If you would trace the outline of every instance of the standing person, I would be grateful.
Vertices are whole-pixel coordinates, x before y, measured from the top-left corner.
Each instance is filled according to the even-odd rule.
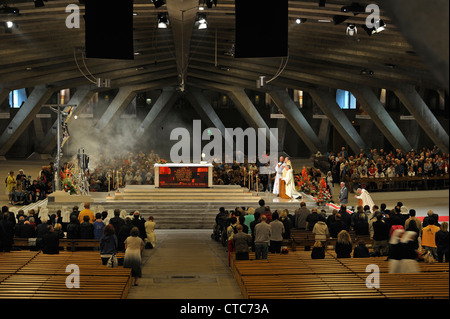
[[[148,248],[154,248],[156,244],[156,235],[154,229],[155,231],[156,224],[154,221],[153,216],[149,216],[147,221],[145,222],[146,240],[146,248],[148,245]]]
[[[67,239],[79,239],[80,237],[80,224],[76,215],[72,215],[71,218],[70,222],[67,226]]]
[[[139,237],[139,230],[137,227],[133,227],[130,232],[130,236],[125,240],[124,245],[125,245],[124,268],[131,268],[132,272],[132,276],[134,277],[134,285],[137,286],[138,284],[138,278],[142,277],[141,258],[142,252],[144,248],[145,244],[141,237]]]
[[[141,218],[140,213],[139,211],[135,211],[133,214],[132,224],[139,229],[139,235],[144,242],[145,242],[147,235],[146,236],[145,224],[145,220]]]
[[[309,209],[306,206],[306,204],[303,200],[300,204],[300,208],[296,210],[294,216],[295,224],[295,228],[303,230],[306,229],[306,222],[307,216],[311,213]]]
[[[321,215],[320,215],[319,219],[315,224],[312,230],[312,231],[315,235],[315,241],[321,241],[324,245],[328,237],[330,237],[330,233],[327,225],[325,222],[325,217]]]
[[[333,196],[334,190],[334,186],[332,172],[328,170],[326,178],[326,182],[330,195]]]
[[[83,221],[80,225],[80,239],[93,239],[94,237],[94,227],[92,223],[90,221],[90,217],[87,215],[85,215]]]
[[[267,218],[264,214],[261,217],[261,222],[256,225],[254,230],[255,232],[255,241],[254,239],[255,247],[255,259],[267,259],[268,251],[268,246],[270,241],[271,231],[271,225],[266,223]]]
[[[422,230],[422,246],[427,253],[430,252],[435,260],[437,260],[438,259],[437,254],[437,248],[435,240],[435,236],[436,234],[440,229],[439,227],[435,225],[436,221],[435,222],[434,218],[430,218],[428,222],[428,226],[424,227]]]
[[[103,234],[103,230],[105,226],[105,224],[102,219],[102,215],[101,213],[97,213],[96,215],[96,219],[93,225],[94,227],[94,239],[100,240],[102,238]]]
[[[348,204],[348,190],[344,182],[341,182],[340,184],[341,188],[338,197],[338,199],[341,204]]]
[[[277,211],[272,214],[272,220],[270,223],[271,228],[270,245],[270,252],[273,253],[280,253],[281,251],[281,247],[285,230],[283,223],[279,220],[279,216]]]
[[[449,261],[449,240],[448,223],[444,221],[441,225],[440,229],[435,235],[435,241],[437,249],[436,248],[438,259],[437,257],[438,262],[443,262],[445,255],[445,262],[448,263]]]
[[[10,220],[10,216],[8,211],[4,212],[3,213],[2,220],[0,220],[0,252],[10,252],[12,248],[14,240],[14,225],[12,221]]]
[[[114,217],[110,218],[109,223],[110,224],[112,224],[117,234],[120,229],[125,223],[124,219],[120,217],[120,209],[114,209]]]
[[[389,252],[388,256],[389,262],[389,273],[400,273],[401,271],[402,250],[402,246],[400,244],[401,237],[402,237],[404,233],[404,229],[395,229],[392,234],[389,241]]]
[[[280,180],[282,177],[284,166],[284,157],[282,156],[280,156],[279,161],[276,166],[275,168],[276,174],[274,183],[273,188],[273,194],[277,195],[277,196],[279,195],[280,181]]]
[[[400,241],[401,252],[402,256],[400,263],[400,273],[416,273],[420,271],[417,261],[418,254],[417,253],[414,242],[416,238],[417,234],[415,231],[405,231]]]
[[[78,219],[80,223],[80,224],[84,222],[84,216],[88,216],[89,218],[89,220],[88,221],[93,224],[95,220],[95,215],[93,211],[91,210],[90,209],[90,204],[91,203],[87,202],[84,204],[84,208],[78,215]]]
[[[389,236],[390,224],[386,223],[383,219],[381,212],[376,215],[376,221],[372,223],[373,233],[373,248],[374,256],[384,256],[388,255],[389,249]]]
[[[233,238],[235,253],[236,260],[248,260],[249,258],[249,248],[252,244],[252,240],[251,236],[243,232],[243,228],[240,224],[235,228],[237,228],[237,232],[233,237]]]
[[[10,172],[6,180],[7,189],[8,197],[10,204],[13,204],[13,194],[17,185],[17,182],[15,177],[14,176],[14,171],[10,171]]]
[[[363,188],[358,188],[357,191],[358,195],[355,195],[355,198],[359,200],[358,206],[369,206],[370,212],[373,213],[373,207],[375,204],[372,199],[371,196],[368,191]]]
[[[117,253],[118,243],[118,239],[115,233],[115,230],[113,225],[111,224],[107,224],[103,229],[103,234],[100,240],[100,255],[102,262],[103,265],[106,265],[110,257],[116,254]]]
[[[351,238],[349,232],[345,230],[341,230],[337,236],[336,246],[335,247],[336,257],[339,258],[351,258],[351,254],[353,250],[353,246]]]

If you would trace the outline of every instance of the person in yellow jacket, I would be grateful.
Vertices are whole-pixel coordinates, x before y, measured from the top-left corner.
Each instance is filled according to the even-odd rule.
[[[426,253],[430,251],[433,256],[434,259],[437,259],[437,248],[435,240],[435,235],[440,229],[440,227],[436,226],[436,222],[434,218],[430,218],[428,226],[424,227],[422,230],[422,246]]]
[[[12,202],[13,200],[13,193],[16,187],[17,183],[13,170],[12,172],[11,170],[6,180],[8,197],[10,203],[13,204]]]
[[[84,221],[83,219],[85,215],[89,216],[89,220],[92,225],[95,221],[96,220],[94,212],[91,210],[90,209],[90,205],[87,201],[84,205],[84,207],[85,209],[80,212],[78,216],[78,219],[81,225]]]

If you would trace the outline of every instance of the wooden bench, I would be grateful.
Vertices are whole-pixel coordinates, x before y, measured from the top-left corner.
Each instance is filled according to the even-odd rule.
[[[75,251],[80,248],[91,248],[100,247],[100,241],[96,239],[71,239],[63,238],[59,240],[59,248],[66,250]],[[14,237],[14,242],[13,247],[17,248],[26,249],[32,249],[36,246],[30,246],[29,239],[27,238],[22,238]]]
[[[389,261],[384,257],[354,258],[345,258],[337,259],[334,251],[327,251],[324,259],[311,259],[309,251],[291,251],[286,255],[269,254],[267,260],[253,260],[254,254],[250,253],[250,259],[246,261],[231,259],[231,268],[241,290],[243,297],[249,299],[289,299],[318,298],[322,299],[335,298],[448,298],[449,287],[448,282],[449,265],[445,263],[430,264],[420,263],[421,274],[389,274]],[[366,279],[368,275],[365,268],[370,264],[376,264],[380,270],[382,284],[380,288],[367,288]],[[408,284],[409,280],[415,281],[412,288],[408,292]]]
[[[128,294],[131,284],[131,269],[120,267],[110,268],[102,264],[98,251],[79,251],[75,252],[63,251],[56,255],[48,255],[41,252],[19,251],[14,251],[10,253],[0,253],[0,261],[7,260],[8,262],[0,262],[0,298],[13,298],[72,299],[124,299]],[[65,271],[68,264],[74,264],[78,266],[80,271],[80,288],[69,289],[66,285],[66,278],[70,273]],[[117,258],[123,258],[123,253],[119,253]],[[2,254],[9,258],[3,258]]]

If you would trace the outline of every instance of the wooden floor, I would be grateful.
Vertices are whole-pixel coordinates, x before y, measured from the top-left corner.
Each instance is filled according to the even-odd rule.
[[[46,255],[39,251],[22,250],[5,253],[0,253],[0,299],[27,299],[31,298],[50,299],[126,299],[131,283],[131,270],[120,267],[110,268],[102,264],[98,251],[63,251],[55,255]],[[78,265],[80,273],[80,288],[67,288],[66,279],[72,272],[66,272],[66,267],[72,264]]]
[[[449,263],[439,263],[431,264],[419,263],[421,271],[420,273],[401,274],[388,274],[389,264],[385,257],[337,259],[333,251],[327,251],[325,259],[311,259],[311,251],[289,251],[288,255],[270,254],[267,260],[232,261],[232,270],[244,297],[250,299],[320,299],[351,298],[422,298],[449,299]],[[367,288],[366,281],[371,272],[366,272],[366,267],[371,264],[378,265],[380,273],[380,288]],[[250,259],[255,258],[252,253]]]

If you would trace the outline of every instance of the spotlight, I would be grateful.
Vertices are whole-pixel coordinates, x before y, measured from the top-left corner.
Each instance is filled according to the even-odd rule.
[[[18,26],[17,24],[11,21],[7,21],[3,23],[3,24],[5,28],[5,33],[12,33],[12,29],[15,28],[19,27]]]
[[[19,9],[15,7],[10,7],[6,4],[2,4],[4,5],[0,8],[0,14],[13,15],[19,15]]]
[[[168,28],[169,25],[169,21],[167,17],[166,13],[158,13],[158,28],[160,29],[164,29]]]
[[[44,7],[44,3],[43,0],[34,0],[34,4],[36,8],[39,7]]]
[[[296,24],[300,24],[305,22],[308,20],[305,18],[297,18],[296,20]]]
[[[344,6],[341,8],[341,12],[353,12],[354,15],[356,15],[360,13],[365,13],[365,7],[355,2],[348,6]]]
[[[374,71],[373,71],[369,69],[365,68],[366,69],[362,69],[360,72],[361,75],[374,75]]]
[[[162,6],[166,3],[164,0],[151,0],[153,3],[156,9],[157,8],[158,8]]]
[[[347,31],[346,29],[346,34],[353,37],[353,36],[357,35],[357,28],[355,24],[348,24]]]
[[[205,0],[205,3],[208,8],[212,8],[213,3],[215,7],[216,5],[217,7],[217,0]]]
[[[363,28],[368,34],[370,36],[374,34],[379,33],[385,30],[386,28],[386,23],[382,20],[380,19],[375,22],[374,27],[370,28],[365,25],[362,26]]]
[[[199,13],[197,19],[197,21],[195,23],[195,27],[200,30],[203,29],[207,29],[207,27],[206,14],[202,13]]]

